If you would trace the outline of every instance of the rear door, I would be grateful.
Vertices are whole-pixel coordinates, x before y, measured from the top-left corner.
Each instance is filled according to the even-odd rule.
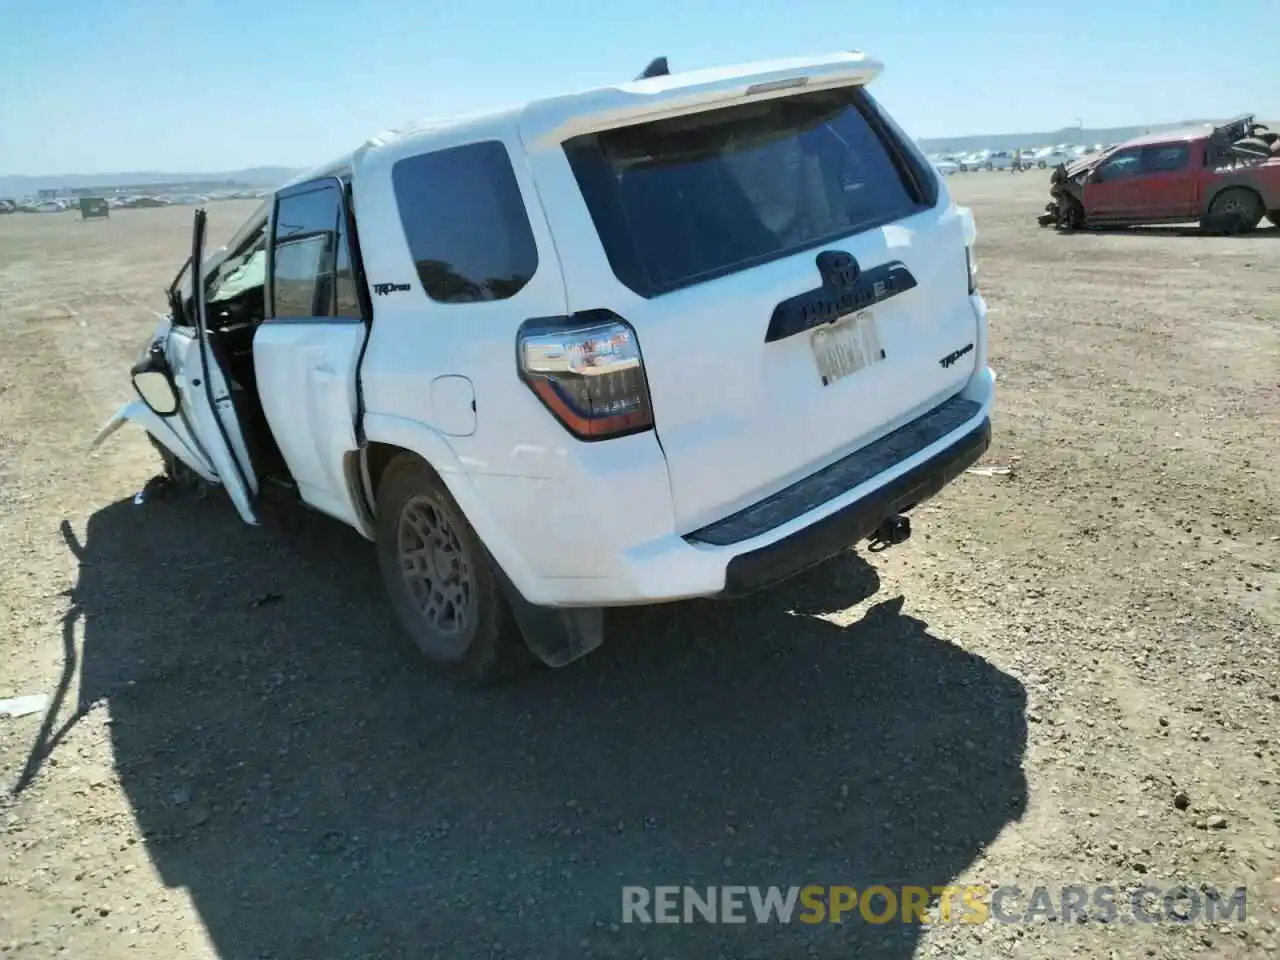
[[[312,506],[359,528],[344,471],[344,457],[357,447],[358,368],[366,337],[369,309],[355,241],[354,222],[349,213],[346,183],[330,176],[292,186],[277,195],[269,229],[266,318],[254,335],[253,356],[262,409],[301,498]]]
[[[1190,142],[1150,145],[1142,150],[1142,175],[1139,179],[1139,199],[1142,215],[1153,219],[1194,218],[1196,214],[1197,184],[1197,173],[1192,164],[1193,146]],[[1203,156],[1203,146],[1196,145],[1196,151]]]
[[[566,275],[570,311],[608,308],[635,327],[651,397],[655,426],[667,461],[678,528],[687,531],[749,505],[909,421],[959,391],[975,370],[976,316],[969,297],[963,222],[954,205],[939,201],[938,178],[857,86],[725,106],[572,138],[563,145],[578,195],[547,206]],[[537,159],[540,182],[559,198],[554,156]]]

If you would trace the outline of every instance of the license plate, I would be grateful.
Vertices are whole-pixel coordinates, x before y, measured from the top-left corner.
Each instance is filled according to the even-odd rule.
[[[872,311],[862,311],[854,315],[817,330],[811,335],[811,344],[819,374],[824,387],[883,359],[884,355],[878,336]]]

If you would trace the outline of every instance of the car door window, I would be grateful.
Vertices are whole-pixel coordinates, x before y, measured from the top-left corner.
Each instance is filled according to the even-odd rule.
[[[1173,144],[1148,147],[1144,149],[1142,156],[1142,169],[1144,173],[1175,172],[1188,168],[1190,157],[1189,144]]]
[[[402,159],[393,166],[392,180],[403,231],[423,289],[434,302],[456,304],[503,300],[515,296],[529,283],[538,266],[538,250],[520,189],[505,145],[499,141],[481,141]]]
[[[355,285],[340,185],[335,179],[291,189],[278,200],[272,235],[272,316],[278,319],[328,317],[359,320],[361,316]]]
[[[1137,175],[1142,172],[1141,157],[1140,151],[1134,150],[1115,154],[1098,168],[1095,182],[1105,183]]]

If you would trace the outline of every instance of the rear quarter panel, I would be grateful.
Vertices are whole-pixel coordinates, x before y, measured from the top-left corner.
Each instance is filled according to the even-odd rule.
[[[1270,160],[1252,164],[1218,168],[1207,172],[1202,198],[1203,211],[1207,212],[1215,197],[1226,189],[1233,187],[1243,187],[1251,189],[1258,193],[1268,211],[1280,209],[1280,157]]]
[[[621,546],[648,541],[672,532],[669,482],[662,453],[653,431],[598,443],[580,442],[558,423],[517,375],[517,332],[524,319],[565,315],[566,297],[560,262],[518,133],[513,124],[456,128],[433,139],[416,138],[369,156],[358,168],[354,188],[366,275],[370,283],[407,283],[411,289],[374,299],[374,318],[361,372],[367,438],[416,452],[438,471],[488,548],[528,601],[549,603],[556,595],[548,584],[559,578],[608,578]],[[462,144],[498,140],[507,148],[535,238],[539,262],[530,282],[510,299],[449,305],[431,300],[423,290],[401,224],[390,170],[405,157]],[[474,392],[474,428],[461,436],[435,406],[440,393],[431,387],[438,377],[466,378]]]

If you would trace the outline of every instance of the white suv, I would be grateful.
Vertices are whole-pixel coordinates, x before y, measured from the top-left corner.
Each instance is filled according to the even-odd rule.
[[[156,328],[131,376],[139,396],[105,425],[94,446],[127,419],[141,425],[161,449],[170,481],[221,484],[247,524],[282,492],[353,527],[374,542],[398,618],[426,656],[460,677],[492,678],[531,650],[547,664],[562,665],[601,643],[604,607],[746,593],[799,572],[870,536],[902,537],[906,510],[937,492],[988,448],[995,376],[987,366],[987,308],[975,289],[974,223],[920,152],[864,88],[882,67],[859,52],[670,75],[652,68],[638,81],[388,134],[274,192],[222,250],[204,256],[204,211],[196,211],[192,255],[170,291],[171,314]]]

